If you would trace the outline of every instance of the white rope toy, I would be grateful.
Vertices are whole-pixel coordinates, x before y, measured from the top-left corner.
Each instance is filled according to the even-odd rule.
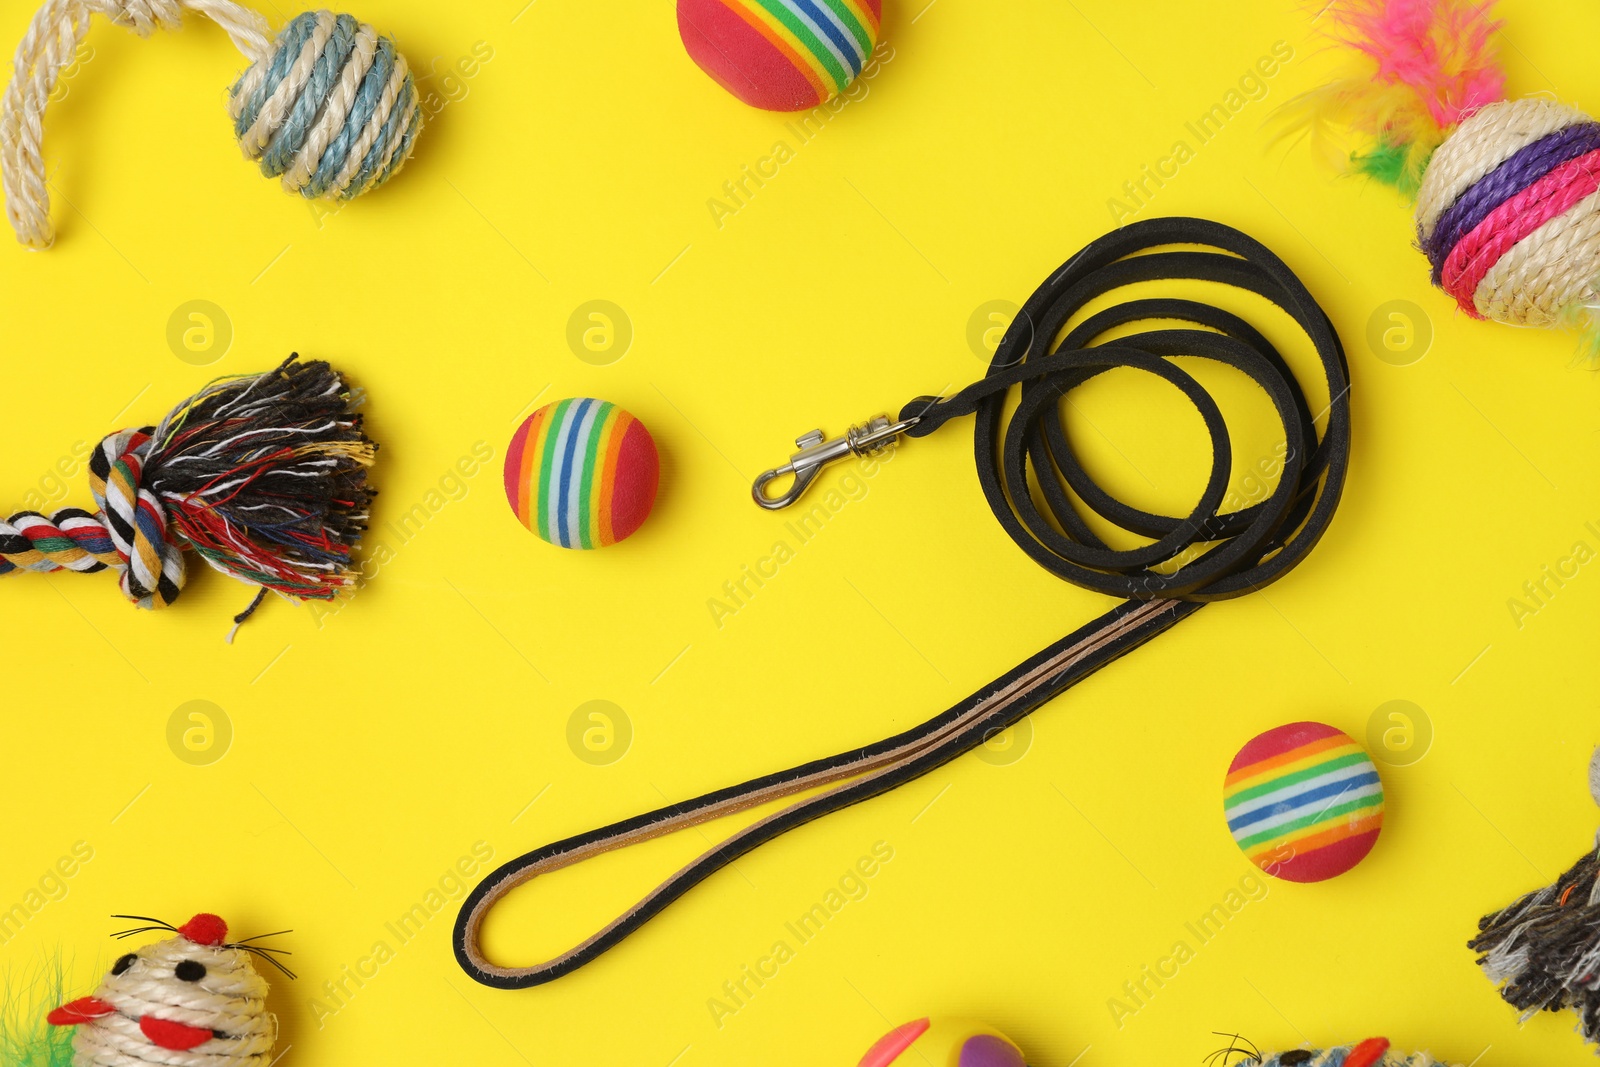
[[[92,997],[81,998],[50,1012],[49,1023],[77,1027],[72,1041],[75,1067],[134,1067],[155,1063],[167,1067],[270,1067],[277,1035],[277,1018],[265,1008],[268,985],[251,964],[253,955],[282,967],[270,954],[285,951],[251,944],[254,939],[227,944],[225,923],[214,915],[200,914],[178,929],[166,924],[126,931],[120,937],[151,930],[174,930],[178,936],[150,944],[119,958]]]
[[[7,216],[21,243],[36,250],[51,246],[55,232],[49,216],[50,197],[41,150],[44,113],[50,97],[88,31],[92,14],[99,13],[145,37],[157,28],[177,29],[185,10],[197,11],[222,27],[251,65],[230,90],[229,113],[245,157],[259,162],[264,175],[281,177],[284,188],[308,198],[346,200],[385,183],[409,156],[423,117],[413,76],[392,40],[349,15],[318,11],[298,15],[272,40],[262,15],[229,0],[47,0],[32,21],[17,50],[12,79],[0,103],[0,182],[4,189]]]

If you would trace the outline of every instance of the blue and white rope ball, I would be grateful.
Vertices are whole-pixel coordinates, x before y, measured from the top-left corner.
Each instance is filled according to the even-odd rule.
[[[281,178],[284,188],[310,199],[348,200],[383,184],[406,162],[424,118],[414,78],[393,40],[352,16],[322,11],[301,13],[284,27],[269,50],[250,66],[231,89],[229,105],[236,135],[246,158],[258,161],[264,175]]]
[[[186,10],[204,15],[222,28],[251,64],[231,90],[229,105],[236,135],[247,158],[258,161],[265,175],[280,177],[286,189],[307,197],[345,201],[385,183],[407,160],[423,121],[416,81],[393,41],[351,16],[318,10],[297,16],[273,39],[262,14],[233,0],[45,0],[18,45],[11,80],[0,99],[0,187],[4,192],[6,217],[21,243],[36,250],[50,247],[55,237],[42,150],[44,112],[89,29],[89,16],[97,11],[139,35],[179,27]]]

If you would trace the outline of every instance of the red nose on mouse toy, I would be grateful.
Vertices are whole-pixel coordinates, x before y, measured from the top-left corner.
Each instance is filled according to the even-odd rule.
[[[47,1020],[51,1025],[77,1027],[72,1040],[74,1067],[153,1063],[162,1064],[200,1062],[191,1058],[174,1059],[166,1053],[193,1053],[216,1067],[270,1067],[277,1028],[275,1017],[264,1009],[268,983],[254,969],[253,959],[265,960],[292,978],[292,974],[275,958],[288,950],[258,944],[263,935],[228,943],[228,925],[216,914],[198,913],[181,926],[142,916],[115,916],[147,924],[117,933],[119,939],[157,930],[174,935],[118,957],[92,997],[78,998],[48,1013]]]
[[[219,946],[226,942],[227,925],[220,917],[207,913],[200,913],[178,928],[178,932],[190,941],[200,945]]]

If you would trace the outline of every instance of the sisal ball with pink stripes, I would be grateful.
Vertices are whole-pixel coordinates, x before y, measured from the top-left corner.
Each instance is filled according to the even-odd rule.
[[[1574,108],[1546,99],[1507,100],[1493,42],[1499,27],[1489,5],[1470,0],[1336,0],[1325,13],[1333,35],[1356,54],[1361,69],[1301,98],[1292,107],[1324,148],[1339,139],[1337,131],[1353,131],[1358,141],[1345,160],[1352,169],[1396,186],[1415,197],[1417,244],[1431,264],[1431,279],[1470,316],[1521,326],[1581,326],[1591,349],[1598,348],[1595,312],[1600,271],[1600,123]]]

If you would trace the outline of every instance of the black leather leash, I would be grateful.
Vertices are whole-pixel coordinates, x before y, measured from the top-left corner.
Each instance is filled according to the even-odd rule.
[[[994,515],[1015,542],[1046,570],[1086,588],[1126,599],[1117,607],[1051,645],[944,712],[896,736],[664,807],[545,846],[504,864],[481,881],[463,903],[454,928],[454,951],[462,969],[481,984],[507,989],[540,985],[575,970],[611,948],[699,882],[761,844],[804,823],[893,789],[965,753],[1113,660],[1145,643],[1210,601],[1241,596],[1281,577],[1309,553],[1331,522],[1347,473],[1350,429],[1348,368],[1340,341],[1326,315],[1291,270],[1263,245],[1231,227],[1199,219],[1171,218],[1138,222],[1099,238],[1070,259],[1034,292],[1005,333],[986,376],[948,398],[918,397],[892,423],[883,415],[830,442],[811,434],[788,464],[762,475],[753,492],[769,508],[791,504],[832,459],[881,450],[896,436],[925,437],[956,417],[974,416],[978,479]],[[1186,517],[1157,515],[1121,502],[1092,481],[1067,442],[1060,403],[1064,393],[1119,366],[1155,375],[1179,389],[1197,408],[1211,436],[1214,465],[1200,500]],[[612,850],[825,786],[738,831],[682,868],[606,927],[558,957],[528,967],[491,963],[480,947],[481,923],[504,894],[535,877]],[[1272,402],[1284,431],[1283,470],[1266,500],[1223,513],[1233,455],[1225,422],[1213,397],[1171,357],[1202,357],[1230,366],[1254,380]],[[1285,311],[1312,342],[1327,386],[1326,427],[1319,436],[1305,392],[1282,356],[1257,328],[1231,312],[1187,298],[1135,298],[1092,313],[1062,334],[1070,319],[1098,297],[1140,282],[1207,281],[1256,293]],[[1092,531],[1068,489],[1086,509],[1153,542],[1131,549],[1113,549]],[[1140,322],[1153,328],[1096,344],[1108,332]],[[781,497],[767,494],[769,483],[793,475],[793,486]],[[1021,397],[1009,421],[1003,419],[1007,394],[1017,388]],[[1044,509],[1028,490],[1030,466]]]

